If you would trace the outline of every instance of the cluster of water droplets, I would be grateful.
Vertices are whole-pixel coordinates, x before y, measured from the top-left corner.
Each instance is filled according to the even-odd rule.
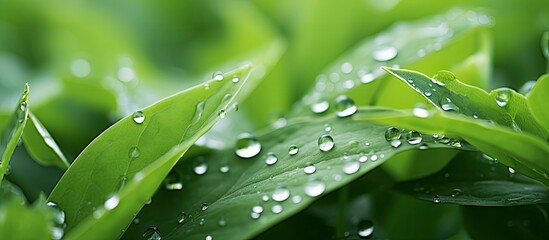
[[[47,202],[47,206],[51,208],[53,213],[53,226],[51,230],[51,238],[56,240],[61,239],[63,238],[65,229],[66,227],[66,219],[65,212],[54,202]]]

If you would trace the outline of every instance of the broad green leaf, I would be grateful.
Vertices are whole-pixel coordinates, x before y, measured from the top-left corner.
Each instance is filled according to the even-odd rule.
[[[226,110],[231,101],[247,79],[252,66],[246,65],[236,70],[214,76],[217,78],[167,98],[124,118],[106,130],[84,149],[65,173],[50,195],[49,200],[57,203],[67,214],[67,230],[71,229],[86,218],[90,217],[112,195],[123,189],[127,181],[132,179],[136,173],[142,170],[167,152],[174,146],[181,143],[193,142],[211,127],[221,112]],[[154,191],[154,189],[147,188],[142,191]]]
[[[484,207],[462,206],[463,222],[466,228],[470,238],[477,239],[545,239],[549,238],[549,226],[548,215],[549,206],[546,204],[541,204],[537,205],[520,206],[508,207]]]
[[[0,135],[0,184],[9,165],[10,160],[15,149],[20,139],[26,124],[28,116],[28,107],[29,87],[27,83],[24,88],[23,93],[14,112],[9,120],[7,125]]]
[[[408,70],[391,68],[382,68],[401,80],[423,96],[431,103],[435,106],[445,111],[454,111],[470,117],[490,120],[502,125],[512,128],[517,131],[524,131],[539,136],[544,139],[547,137],[547,131],[540,126],[529,111],[527,105],[527,99],[513,90],[505,88],[496,89],[488,94],[483,89],[460,82],[453,74],[447,71],[440,71],[432,78],[418,72]]]
[[[369,38],[345,55],[331,64],[317,76],[315,85],[311,93],[303,98],[304,105],[296,108],[301,112],[305,106],[312,108],[315,104],[325,101],[331,102],[337,96],[345,93],[352,97],[361,105],[375,103],[384,92],[391,97],[393,104],[398,105],[399,101],[395,101],[395,98],[404,100],[400,102],[415,102],[415,99],[405,99],[394,94],[404,89],[395,90],[398,86],[387,86],[391,80],[378,67],[389,65],[415,66],[425,70],[435,70],[436,65],[440,67],[457,65],[477,51],[479,28],[486,27],[475,18],[470,19],[463,16],[468,14],[464,11],[455,9],[442,15],[411,23],[400,23],[383,32],[379,33],[376,37]],[[477,17],[482,15],[474,12]]]
[[[59,147],[53,138],[47,130],[31,111],[29,114],[29,121],[23,133],[22,137],[26,148],[29,153],[35,160],[41,164],[46,165],[55,165],[63,169],[67,169],[70,165],[64,155],[61,151]]]
[[[316,117],[308,117],[289,120],[287,126],[277,129],[267,129],[256,135],[261,145],[261,152],[249,159],[240,158],[235,153],[235,149],[215,151],[209,155],[200,156],[190,161],[180,162],[166,180],[167,188],[182,186],[182,191],[169,191],[163,188],[154,196],[150,205],[146,205],[136,218],[139,224],[131,226],[126,233],[129,239],[137,238],[152,225],[159,228],[163,239],[204,239],[207,235],[214,238],[244,239],[252,237],[310,205],[318,196],[332,191],[362,176],[394,155],[404,151],[418,149],[418,146],[436,148],[454,148],[450,145],[433,143],[433,138],[424,135],[421,146],[417,141],[410,145],[405,138],[408,133],[403,131],[400,146],[394,147],[385,139],[386,126],[372,124],[368,122],[327,116],[322,118]],[[317,142],[321,136],[329,133],[335,144],[330,151],[321,151]],[[263,207],[255,220],[252,207],[258,204]],[[297,147],[295,155],[290,155],[292,144]],[[178,218],[184,213],[185,219]]]
[[[547,61],[547,67],[546,71],[549,72],[549,31],[545,31],[547,32],[544,32],[541,39],[541,43],[542,51]]]
[[[52,209],[47,207],[43,199],[37,201],[31,206],[27,206],[25,198],[17,187],[6,181],[1,182],[0,195],[0,239],[52,239],[52,232],[53,228],[52,219]]]
[[[360,113],[355,118],[359,119],[370,120],[383,124],[389,124],[400,127],[412,129],[429,134],[443,134],[460,137],[480,150],[497,159],[502,163],[510,167],[523,174],[542,182],[547,186],[549,183],[549,164],[544,160],[549,158],[549,145],[544,141],[537,137],[530,134],[517,132],[509,128],[500,126],[484,120],[471,118],[456,114],[433,110],[424,115],[417,116],[409,111],[403,111],[384,109],[380,109],[374,113],[370,112]]]
[[[433,202],[458,204],[462,205],[485,206],[498,206],[523,205],[545,203],[549,203],[549,188],[538,182],[519,173],[515,173],[514,169],[506,167],[493,159],[479,152],[462,152],[448,165],[443,169],[435,174],[425,178],[397,184],[397,189],[421,199]]]
[[[545,74],[539,78],[531,91],[528,96],[528,108],[534,117],[535,117],[539,124],[543,126],[545,130],[549,132],[549,112],[546,105],[549,101],[549,74]]]

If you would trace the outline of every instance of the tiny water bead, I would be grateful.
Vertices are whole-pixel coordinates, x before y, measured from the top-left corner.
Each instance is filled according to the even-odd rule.
[[[212,76],[212,79],[219,81],[220,81],[224,79],[223,73],[221,72],[214,72]]]
[[[137,146],[133,146],[135,147],[131,147],[128,154],[129,158],[133,160],[134,159],[139,158],[140,154],[139,150]]]
[[[408,143],[413,145],[421,143],[423,139],[421,133],[412,130],[407,133],[406,138]]]
[[[233,84],[234,83],[238,83],[240,79],[238,76],[233,76],[232,79]]]
[[[346,174],[351,175],[357,172],[360,168],[360,163],[355,161],[351,161],[347,163],[343,166],[343,172]]]
[[[188,217],[186,213],[185,212],[181,212],[178,216],[177,219],[177,223],[180,224],[184,223],[185,221]]]
[[[329,151],[333,149],[335,145],[334,138],[333,140],[332,136],[326,134],[321,136],[320,136],[317,142],[320,150],[324,152],[325,152]]]
[[[372,52],[372,56],[374,60],[380,62],[384,62],[389,61],[393,59],[398,55],[398,51],[396,47],[392,46],[381,46],[383,47],[379,48]]]
[[[274,191],[271,196],[274,201],[280,202],[284,201],[288,199],[290,195],[290,191],[288,189],[284,188],[279,188]]]
[[[132,116],[134,122],[138,124],[142,124],[144,122],[145,118],[145,116],[143,112],[141,111],[135,111]]]
[[[219,218],[218,225],[218,226],[223,227],[227,225],[227,222],[225,218],[223,216],[220,220]]]
[[[374,225],[372,221],[368,220],[363,220],[359,222],[357,226],[357,234],[360,239],[365,239],[370,238],[374,231]]]
[[[239,157],[244,158],[250,158],[254,157],[259,153],[261,149],[261,145],[257,138],[253,135],[249,133],[241,133],[237,138],[236,144],[236,148],[235,152]]]
[[[508,169],[509,173],[514,174],[515,173],[515,169],[514,169],[510,167]]]
[[[441,202],[441,200],[439,196],[437,195],[435,195],[432,200],[433,202],[433,203],[437,204]]]
[[[288,153],[292,156],[296,155],[299,151],[299,148],[295,145],[291,145],[289,148]]]
[[[370,83],[370,82],[374,81],[376,77],[373,73],[369,73],[369,74],[362,75],[360,78],[360,81],[364,84]]]
[[[400,139],[401,137],[401,131],[397,128],[393,127],[389,127],[388,129],[387,127],[385,134],[385,138],[387,141],[396,140]]]
[[[499,107],[506,107],[508,104],[510,100],[512,92],[511,94],[511,91],[513,90],[502,88],[504,89],[499,89],[495,90],[496,92],[496,97],[495,95],[496,102]]]
[[[329,108],[329,102],[325,99],[321,99],[311,105],[311,111],[318,114],[326,112]]]
[[[147,230],[146,229],[142,235],[143,239],[148,240],[161,240],[162,238],[160,234],[160,232],[158,228],[156,227],[149,227]]]
[[[357,109],[353,100],[345,95],[341,95],[336,98],[335,103],[336,116],[341,118],[346,117],[348,117],[356,113]]]
[[[462,190],[460,189],[456,189],[458,188],[454,189],[453,189],[451,193],[451,197],[454,198],[461,195],[462,194]]]
[[[421,118],[427,118],[429,116],[429,112],[423,104],[418,104],[413,108],[412,112],[414,116]]]
[[[265,155],[264,160],[267,165],[272,165],[276,163],[278,159],[276,155],[272,152],[269,152]]]
[[[220,166],[219,171],[222,173],[228,173],[230,171],[230,167],[228,165],[224,164]]]
[[[428,97],[430,97],[432,95],[431,91],[427,89],[427,90],[424,91],[424,95]]]
[[[395,140],[391,140],[390,145],[395,148],[398,148],[401,144],[402,142],[398,139],[393,139]]]
[[[301,202],[302,201],[302,197],[298,195],[296,195],[292,197],[292,202],[295,204],[297,204]]]
[[[313,165],[312,164],[308,164],[303,170],[306,174],[314,174],[312,173],[316,172],[316,167]]]
[[[358,159],[359,162],[363,163],[367,161],[368,159],[369,158],[365,155],[363,154],[361,154]]]
[[[261,216],[261,214],[253,212],[252,212],[250,216],[251,216],[252,219],[256,220],[260,218]]]
[[[283,210],[283,209],[282,205],[277,204],[277,205],[272,206],[271,210],[274,214],[278,214],[282,212]]]
[[[206,173],[208,168],[206,162],[202,161],[197,161],[194,166],[193,169],[194,173],[198,175],[202,175]]]
[[[351,63],[347,62],[346,62],[341,65],[341,69],[342,73],[347,74],[351,73],[353,69],[353,65]]]
[[[267,195],[263,195],[262,197],[262,201],[266,202],[269,201],[269,196]]]
[[[310,182],[305,185],[304,190],[305,194],[310,197],[315,197],[319,196],[325,191],[326,187],[327,186],[323,183],[318,181],[312,181],[314,182]]]
[[[452,99],[446,98],[442,98],[439,103],[442,109],[442,110],[447,111],[459,111],[459,107],[456,106],[451,100]]]
[[[226,110],[225,109],[221,109],[218,113],[218,116],[221,118],[225,118],[226,116]]]
[[[181,179],[178,173],[172,170],[164,180],[164,185],[166,190],[174,191],[177,190],[181,190],[183,187],[183,183],[182,185]]]
[[[200,210],[201,208],[201,211],[206,211],[209,207],[208,203],[204,202],[201,204]]]

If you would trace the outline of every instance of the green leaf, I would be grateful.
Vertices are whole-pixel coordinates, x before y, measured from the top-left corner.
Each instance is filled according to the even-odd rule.
[[[385,67],[383,69],[390,73],[405,83],[419,93],[435,106],[445,111],[453,111],[470,117],[490,120],[502,125],[512,128],[517,131],[525,131],[533,134],[539,136],[544,139],[547,137],[547,133],[535,120],[527,107],[527,101],[525,97],[510,89],[504,88],[496,89],[489,94],[480,88],[462,83],[451,73],[447,71],[440,71],[432,78],[418,72],[402,69],[389,68]]]
[[[0,184],[9,165],[9,162],[14,151],[20,139],[26,124],[28,116],[28,104],[29,88],[28,84],[26,84],[22,95],[15,110],[8,123],[6,127],[1,134],[0,139]]]
[[[212,80],[167,98],[124,118],[106,130],[84,149],[65,173],[50,195],[49,200],[57,203],[67,213],[67,230],[72,229],[79,223],[93,214],[95,210],[99,209],[111,195],[115,194],[125,186],[127,181],[133,178],[135,174],[150,165],[176,145],[182,143],[193,142],[208,130],[218,118],[219,112],[226,109],[246,80],[251,69],[251,65],[246,65],[236,70],[216,77],[223,80]],[[154,191],[154,188],[146,188],[142,191]],[[231,81],[234,77],[238,78],[238,82]]]
[[[539,78],[531,91],[528,96],[528,108],[539,124],[543,126],[545,130],[549,132],[549,111],[546,110],[547,108],[546,104],[549,102],[549,74],[545,74]]]
[[[441,203],[448,203],[464,205],[483,206],[498,206],[521,205],[545,203],[549,203],[549,188],[532,179],[515,172],[491,158],[478,152],[461,152],[452,162],[439,172],[423,179],[401,183],[397,184],[397,189],[421,199],[433,202],[435,200]]]
[[[43,200],[37,200],[33,206],[27,206],[24,197],[18,188],[6,181],[3,181],[0,190],[0,239],[52,239],[52,213]]]
[[[398,153],[409,150],[418,149],[418,145],[409,143],[404,140],[405,132],[400,146],[394,148],[385,138],[386,126],[372,124],[367,122],[326,116],[321,118],[317,117],[307,117],[289,120],[287,126],[277,129],[267,129],[256,135],[261,145],[261,153],[249,159],[244,159],[237,156],[234,149],[230,149],[215,151],[209,155],[200,156],[190,161],[180,162],[166,180],[167,188],[171,188],[172,184],[182,184],[182,191],[170,191],[163,188],[154,196],[150,205],[146,205],[136,218],[139,224],[131,226],[126,233],[129,239],[136,239],[151,226],[158,227],[163,239],[203,239],[207,236],[240,239],[250,238],[310,205],[318,196],[332,191],[360,177]],[[318,138],[327,133],[335,140],[335,146],[332,150],[324,152],[319,149]],[[425,136],[421,146],[435,148],[452,148],[452,146],[433,143],[433,137]],[[290,196],[282,202],[273,201],[274,191],[287,189]],[[263,210],[258,220],[252,219],[252,207],[257,204],[262,205]],[[270,165],[266,163],[266,158],[272,153],[277,157],[276,163]],[[298,148],[298,153],[294,155],[288,154],[292,144]],[[314,166],[314,173],[306,174],[304,167]],[[283,209],[279,214],[272,213],[279,206]],[[186,217],[184,221],[178,218],[183,211]],[[261,200],[268,196],[268,201]]]
[[[428,112],[427,116],[423,115],[420,118],[409,111],[403,111],[384,109],[380,109],[376,112],[359,113],[356,117],[358,119],[371,120],[383,124],[389,124],[400,127],[412,129],[429,134],[443,134],[460,137],[467,141],[478,149],[497,159],[502,163],[510,167],[523,174],[542,182],[547,186],[549,183],[549,167],[545,160],[549,158],[549,145],[544,141],[536,137],[529,134],[516,132],[511,129],[494,124],[484,120],[467,117],[460,115],[433,110]]]
[[[508,207],[476,207],[466,206],[462,207],[463,222],[470,237],[474,239],[545,239],[549,238],[549,220],[547,216],[549,208],[548,204],[535,205]]]
[[[27,124],[22,136],[26,148],[30,155],[39,163],[43,165],[55,165],[63,169],[67,169],[70,165],[64,155],[61,151],[59,147],[53,138],[47,130],[31,111],[29,114],[29,124]]]

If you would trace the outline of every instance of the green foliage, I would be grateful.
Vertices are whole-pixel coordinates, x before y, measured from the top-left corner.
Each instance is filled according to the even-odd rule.
[[[34,0],[2,1],[0,17],[0,239],[366,239],[486,239],[541,239],[549,237],[547,215],[549,196],[549,114],[545,105],[549,100],[549,32],[549,10],[542,1],[532,0],[504,4],[496,0],[463,1],[458,4],[431,0],[409,1],[338,1],[334,0],[280,1],[259,0],[154,2],[140,1],[60,1],[44,3]]]

